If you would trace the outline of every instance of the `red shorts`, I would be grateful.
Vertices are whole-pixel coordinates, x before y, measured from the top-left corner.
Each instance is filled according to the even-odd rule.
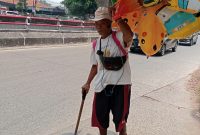
[[[94,98],[93,104],[92,119],[92,126],[95,127],[107,129],[109,126],[109,115],[110,111],[112,112],[113,116],[113,121],[115,124],[116,131],[119,132],[122,130],[127,121],[128,116],[129,112],[130,100],[131,89],[131,85],[108,85],[104,90],[98,93],[95,93]]]

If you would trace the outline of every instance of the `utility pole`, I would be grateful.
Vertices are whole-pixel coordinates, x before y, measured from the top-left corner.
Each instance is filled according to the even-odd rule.
[[[33,0],[32,7],[32,14],[34,17],[36,13],[36,9],[35,0]]]

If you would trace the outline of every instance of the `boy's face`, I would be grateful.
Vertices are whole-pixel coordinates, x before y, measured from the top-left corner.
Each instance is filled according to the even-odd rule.
[[[108,34],[109,32],[110,34],[111,26],[111,21],[106,19],[101,19],[103,20],[96,21],[95,24],[97,32],[102,36],[104,36]]]

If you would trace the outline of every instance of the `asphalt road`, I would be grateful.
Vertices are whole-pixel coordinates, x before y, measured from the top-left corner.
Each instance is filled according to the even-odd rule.
[[[78,114],[81,98],[81,86],[86,80],[90,68],[89,59],[91,46],[85,45],[78,46],[40,47],[14,48],[0,49],[0,135],[73,135]],[[198,112],[196,112],[197,108],[193,103],[193,95],[189,90],[185,88],[185,83],[189,78],[191,73],[200,66],[200,39],[196,45],[192,46],[178,46],[177,52],[173,53],[170,50],[164,57],[154,56],[147,59],[143,54],[134,54],[130,53],[130,60],[132,71],[132,80],[133,84],[132,89],[131,107],[128,122],[128,129],[129,135],[199,135],[200,131],[200,122],[197,116]],[[91,87],[91,92],[87,95],[83,112],[79,129],[79,135],[98,135],[98,129],[90,127],[90,121],[93,92]],[[107,135],[115,135],[112,121]]]

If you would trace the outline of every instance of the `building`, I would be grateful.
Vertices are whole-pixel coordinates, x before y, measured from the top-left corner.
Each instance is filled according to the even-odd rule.
[[[61,15],[61,16],[66,14],[65,11],[65,9],[60,7],[53,7],[49,4],[47,4],[43,3],[38,0],[28,0],[26,1],[27,3],[27,12],[31,13],[32,12],[36,12],[38,14],[56,15]],[[19,1],[20,0],[0,0],[0,7],[7,7],[7,9],[12,10],[16,10],[16,6]]]

